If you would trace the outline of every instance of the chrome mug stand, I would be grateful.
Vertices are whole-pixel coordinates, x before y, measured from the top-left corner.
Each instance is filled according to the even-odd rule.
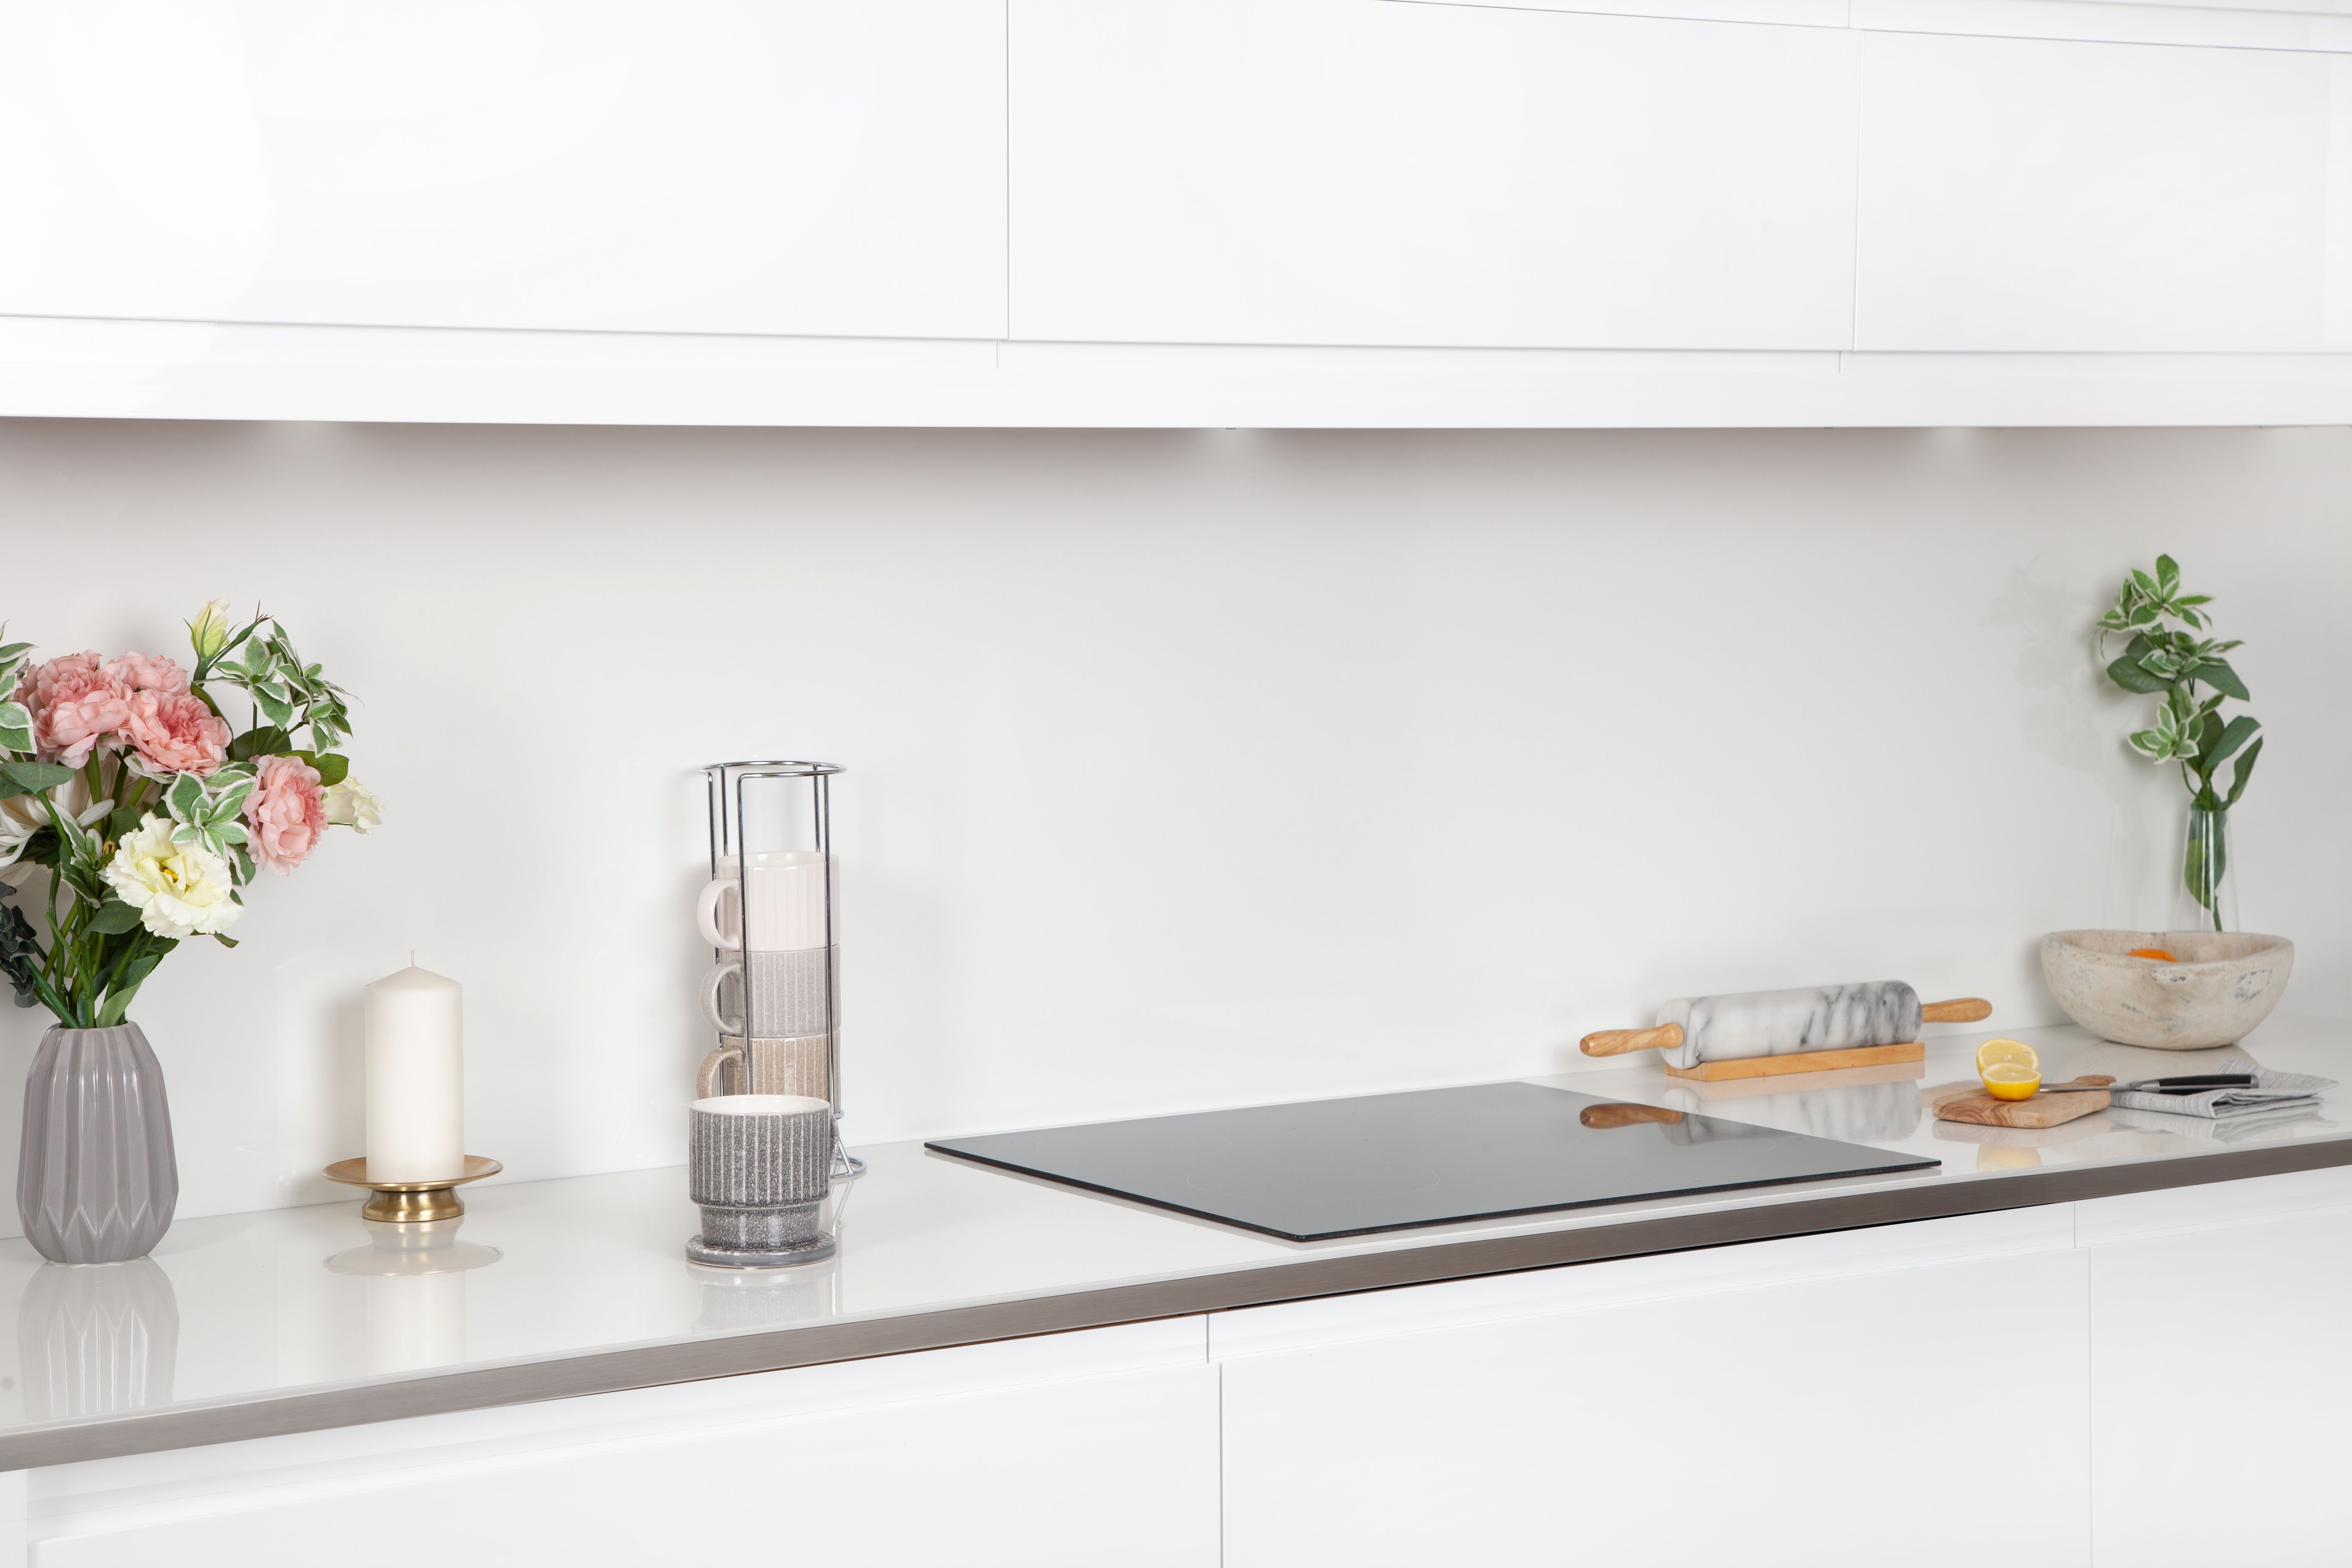
[[[823,879],[824,919],[824,1028],[826,1088],[834,1128],[834,1180],[845,1182],[865,1173],[865,1163],[849,1153],[839,1131],[843,1110],[838,1033],[838,978],[835,869],[830,834],[829,787],[831,778],[845,770],[838,763],[777,760],[720,763],[705,766],[710,873],[715,879],[724,860],[734,858],[738,868],[740,954],[745,961],[742,1016],[744,1048],[735,1070],[736,1093],[750,1092],[754,1040],[758,1036],[756,988],[749,983],[751,944],[750,850],[745,811],[748,787],[756,783],[790,790],[797,781],[807,784],[811,830]],[[713,949],[715,963],[734,956],[720,949]],[[727,1036],[719,1031],[719,1045],[725,1047]]]

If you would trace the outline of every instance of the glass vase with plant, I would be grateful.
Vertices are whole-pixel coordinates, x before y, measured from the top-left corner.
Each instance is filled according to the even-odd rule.
[[[2229,840],[2229,814],[2243,795],[2263,742],[2259,721],[2244,713],[2223,715],[2224,700],[2250,701],[2249,689],[2224,656],[2242,643],[2210,637],[2210,595],[2182,593],[2179,564],[2168,555],[2158,555],[2153,573],[2132,568],[2096,628],[2097,647],[2108,679],[2127,691],[2161,698],[2151,727],[2130,733],[2128,742],[2139,754],[2158,764],[2176,763],[2190,800],[2182,855],[2182,906],[2197,929],[2220,931],[2235,923]],[[2119,655],[2108,661],[2109,640],[2127,638]],[[2234,759],[2225,791],[2218,775]]]

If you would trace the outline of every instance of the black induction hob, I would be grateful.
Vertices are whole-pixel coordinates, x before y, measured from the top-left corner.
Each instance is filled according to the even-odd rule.
[[[1776,1184],[1937,1168],[1938,1161],[1709,1117],[1660,1110],[1526,1082],[1506,1082],[929,1141],[928,1149],[1299,1242],[1433,1225]]]

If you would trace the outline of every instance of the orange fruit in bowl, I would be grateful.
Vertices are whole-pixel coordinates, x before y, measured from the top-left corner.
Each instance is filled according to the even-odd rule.
[[[2147,947],[2130,950],[2127,955],[2135,957],[2168,963],[2176,963],[2179,962],[2174,953],[2162,948]]]

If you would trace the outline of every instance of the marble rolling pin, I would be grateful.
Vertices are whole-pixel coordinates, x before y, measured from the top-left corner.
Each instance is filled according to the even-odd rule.
[[[1903,982],[1877,982],[1674,1000],[1660,1009],[1655,1026],[1648,1029],[1600,1031],[1584,1037],[1580,1047],[1587,1056],[1611,1056],[1654,1048],[1664,1052],[1666,1070],[1674,1076],[1706,1079],[1749,1078],[1925,1059],[1919,1027],[1923,1022],[1974,1022],[1990,1016],[1990,1003],[1971,998],[1922,1005],[1915,989]]]

